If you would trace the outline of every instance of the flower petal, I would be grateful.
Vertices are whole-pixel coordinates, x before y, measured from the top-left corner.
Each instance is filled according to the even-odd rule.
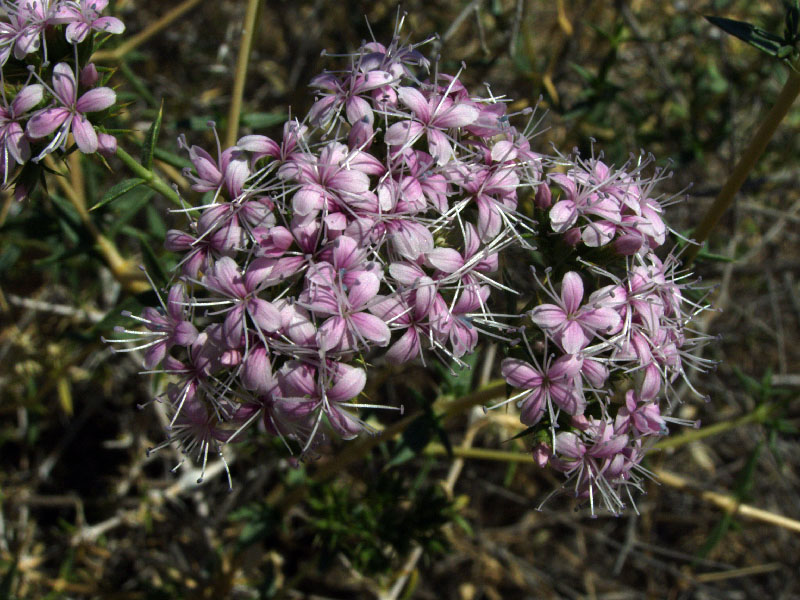
[[[60,107],[53,107],[35,113],[29,120],[26,127],[26,131],[29,137],[33,139],[41,138],[51,134],[63,124],[70,116],[70,112],[66,108]]]
[[[534,389],[541,386],[543,379],[542,374],[526,361],[510,358],[502,360],[501,369],[501,374],[508,384],[514,387],[525,389]]]
[[[375,343],[380,346],[386,346],[389,342],[391,334],[389,329],[385,322],[376,316],[364,312],[360,312],[351,315],[351,321],[354,326],[362,337]]]
[[[340,363],[337,368],[337,372],[334,385],[327,390],[327,396],[330,401],[337,402],[344,402],[352,399],[359,395],[363,389],[366,383],[366,374],[364,370],[346,365]]]
[[[26,112],[42,101],[44,88],[41,84],[32,84],[25,87],[18,92],[11,105],[12,111],[14,116],[18,116]]]
[[[53,87],[60,101],[67,106],[71,106],[75,103],[77,92],[75,76],[71,68],[68,64],[62,62],[57,64],[53,70]]]
[[[93,154],[98,150],[99,144],[98,138],[93,126],[85,116],[81,114],[74,115],[72,123],[72,132],[76,143],[81,152],[85,154]]]
[[[570,271],[563,276],[562,284],[561,297],[567,314],[574,314],[580,306],[584,293],[584,289],[582,279],[578,273]]]

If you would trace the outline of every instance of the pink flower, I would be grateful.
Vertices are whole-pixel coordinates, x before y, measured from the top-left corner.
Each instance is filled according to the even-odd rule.
[[[432,94],[427,97],[417,89],[412,87],[399,87],[398,92],[399,100],[413,112],[413,119],[401,121],[390,126],[387,130],[385,136],[386,143],[393,146],[411,147],[424,133],[427,137],[429,151],[440,165],[447,163],[453,156],[453,150],[450,140],[443,130],[471,125],[477,118],[480,112],[470,101],[454,101],[451,97]]]
[[[544,330],[569,354],[575,354],[588,345],[598,331],[611,331],[620,324],[621,318],[615,310],[602,306],[589,305],[581,306],[584,293],[583,282],[577,272],[567,272],[563,278],[560,300],[553,291],[549,293],[557,304],[543,304],[536,307],[529,313],[532,320]]]
[[[544,366],[535,366],[522,360],[510,358],[503,360],[500,371],[508,384],[526,391],[516,396],[517,404],[521,408],[520,420],[527,425],[533,425],[539,422],[547,408],[553,413],[553,403],[571,415],[579,415],[583,413],[586,403],[580,383],[579,375],[581,363],[570,355],[564,355],[551,363],[549,356]]]
[[[242,277],[234,260],[228,257],[223,257],[216,262],[210,272],[205,278],[205,285],[210,289],[231,300],[233,305],[227,312],[223,327],[224,340],[228,348],[240,348],[246,329],[245,315],[248,315],[255,326],[257,332],[261,337],[266,332],[276,332],[280,327],[281,321],[279,311],[269,302],[256,295],[258,284],[252,277]]]
[[[116,94],[112,89],[105,87],[91,89],[78,98],[76,77],[71,68],[65,63],[58,63],[53,69],[53,92],[57,101],[62,105],[44,109],[34,114],[28,122],[27,133],[33,139],[42,138],[58,130],[56,136],[39,156],[38,159],[58,148],[65,148],[70,130],[80,151],[87,154],[97,152],[99,145],[98,138],[94,128],[84,113],[102,111],[113,105],[116,100]]]
[[[55,17],[62,23],[68,23],[65,34],[67,41],[71,43],[81,43],[91,30],[115,34],[120,34],[124,32],[126,26],[120,20],[114,17],[100,17],[100,13],[108,6],[108,0],[68,0],[59,4]]]
[[[41,102],[43,95],[43,87],[37,83],[25,87],[19,91],[10,105],[5,102],[5,96],[3,96],[4,104],[0,106],[0,145],[3,149],[0,169],[6,181],[9,174],[17,164],[24,164],[30,157],[30,146],[20,123],[25,113]]]
[[[338,239],[344,242],[334,249],[334,265],[327,263],[317,263],[308,275],[306,288],[300,296],[301,305],[319,316],[329,316],[318,329],[317,338],[320,349],[324,351],[337,350],[349,350],[374,344],[385,346],[390,342],[390,332],[388,326],[381,319],[367,311],[369,305],[375,298],[380,286],[380,278],[370,263],[360,270],[355,264],[350,268],[337,266],[348,259],[336,257],[346,257],[351,251],[351,246],[356,243],[350,238],[343,236]]]

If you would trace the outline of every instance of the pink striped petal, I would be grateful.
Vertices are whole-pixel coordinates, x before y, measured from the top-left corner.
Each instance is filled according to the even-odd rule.
[[[390,84],[394,78],[389,72],[381,70],[372,70],[361,76],[357,77],[353,87],[353,92],[360,94]]]
[[[616,311],[610,308],[597,308],[599,309],[584,310],[579,313],[578,321],[584,326],[603,333],[607,333],[616,330],[621,324],[621,317]]]
[[[322,209],[324,205],[324,197],[319,188],[307,186],[302,188],[295,193],[292,202],[294,212],[301,216],[305,216]]]
[[[246,358],[243,362],[240,374],[241,380],[245,389],[259,391],[257,392],[265,393],[271,389],[275,383],[269,358],[269,353],[266,347],[260,345],[253,348],[251,348]]]
[[[401,262],[391,263],[389,270],[390,275],[399,283],[405,285],[413,285],[421,278],[426,277],[425,272],[418,266],[411,263]]]
[[[423,125],[415,121],[401,121],[390,126],[387,130],[384,136],[385,142],[392,146],[412,146],[422,133],[424,129]]]
[[[474,106],[467,103],[460,103],[453,106],[442,114],[434,117],[433,124],[438,127],[447,128],[462,127],[467,126],[474,122],[479,117],[479,110]]]
[[[524,425],[531,426],[539,422],[544,413],[545,407],[544,401],[545,395],[543,388],[538,388],[522,399],[522,403],[520,409],[520,420]]]
[[[348,292],[348,299],[350,306],[353,310],[359,310],[377,295],[380,285],[380,279],[373,273],[365,271],[358,272],[356,280],[352,283]]]
[[[541,373],[528,363],[520,359],[507,358],[502,361],[501,368],[501,374],[508,384],[516,388],[529,389],[534,389],[541,386],[544,378]]]
[[[358,96],[354,96],[347,100],[345,107],[347,119],[350,124],[354,124],[362,121],[366,122],[370,125],[372,125],[374,121],[373,111],[371,106],[365,99]]]
[[[244,305],[240,303],[230,310],[227,315],[223,324],[223,334],[225,342],[230,349],[240,347],[245,328],[244,317]]]
[[[415,116],[424,123],[429,123],[431,116],[430,108],[428,101],[419,90],[415,88],[402,86],[397,91],[398,97],[401,102],[411,109]]]
[[[568,200],[561,200],[551,207],[549,214],[552,230],[558,233],[562,233],[569,229],[574,224],[577,217],[577,212],[575,203]]]
[[[364,428],[364,426],[357,417],[346,410],[341,405],[333,404],[328,407],[326,414],[332,428],[345,440],[352,439],[358,435]]]
[[[41,84],[33,84],[25,87],[19,91],[11,104],[12,112],[16,117],[28,111],[42,101],[44,88]]]
[[[29,137],[33,139],[41,138],[51,134],[68,120],[71,115],[68,109],[61,107],[53,107],[35,113],[29,120],[26,127],[26,131]]]
[[[464,259],[458,251],[452,248],[436,248],[426,255],[426,260],[429,265],[445,273],[453,273],[459,269],[464,265]]]
[[[345,402],[354,398],[360,394],[366,383],[366,374],[364,370],[346,365],[340,363],[337,368],[337,372],[334,378],[335,382],[333,386],[327,390],[327,396],[330,401],[335,402]]]
[[[566,320],[566,314],[562,308],[552,304],[543,304],[536,307],[528,313],[532,320],[540,327],[547,330],[552,330],[562,325]]]
[[[75,75],[69,65],[63,62],[57,64],[53,70],[53,87],[60,101],[67,106],[72,106],[75,102],[77,93]]]
[[[453,156],[453,150],[449,138],[441,131],[437,129],[428,129],[427,133],[428,147],[430,154],[435,158],[438,165],[443,165],[449,162]]]
[[[72,126],[72,132],[76,143],[80,151],[85,154],[91,154],[96,152],[99,146],[98,138],[93,126],[87,118],[83,114],[78,114],[73,117]]]
[[[342,169],[335,174],[328,182],[328,188],[347,193],[359,194],[368,191],[370,186],[369,177],[364,173],[360,171]]]
[[[562,282],[561,297],[567,314],[574,314],[579,308],[583,298],[584,290],[582,279],[578,273],[570,271],[564,275]]]
[[[270,332],[274,332],[279,330],[281,326],[281,317],[280,313],[276,307],[268,301],[258,298],[254,298],[248,301],[247,306],[248,313],[257,327],[263,331]]]
[[[360,312],[351,315],[351,322],[361,336],[366,339],[375,343],[380,346],[386,346],[389,342],[391,334],[389,328],[383,320],[375,316],[365,312]]]
[[[109,16],[105,17],[102,17],[92,22],[92,28],[98,31],[114,34],[122,34],[125,30],[125,26],[123,22],[117,18]],[[95,8],[96,9],[99,13],[99,9]],[[95,4],[96,0],[94,0]]]
[[[574,321],[570,321],[560,334],[558,340],[566,353],[571,354],[575,354],[587,346],[590,340],[578,323]]]
[[[347,329],[345,319],[339,316],[332,316],[325,321],[316,333],[317,340],[320,350],[326,352],[340,347],[342,343]]]
[[[389,364],[401,364],[414,359],[420,354],[421,348],[418,331],[414,328],[408,328],[401,338],[387,351],[385,358]]]
[[[210,274],[206,276],[209,287],[231,298],[243,298],[248,294],[236,263],[232,258],[226,256],[219,259],[215,264]]]

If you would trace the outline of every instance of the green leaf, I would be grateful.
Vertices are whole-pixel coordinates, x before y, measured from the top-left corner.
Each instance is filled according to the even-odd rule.
[[[241,125],[255,129],[259,129],[271,127],[271,126],[284,123],[287,119],[287,115],[284,113],[271,113],[257,112],[244,114],[241,118]]]
[[[147,205],[155,194],[154,190],[148,187],[140,187],[127,193],[123,199],[117,201],[114,207],[116,215],[114,220],[107,232],[109,236],[113,236],[117,234],[121,228],[137,215],[145,205]]]
[[[96,342],[100,335],[108,335],[108,332],[118,325],[129,325],[131,321],[130,317],[121,315],[125,311],[138,315],[142,312],[144,305],[135,296],[129,296],[124,300],[112,309],[98,322],[93,325],[85,334],[85,339]]]
[[[387,463],[386,468],[394,467],[407,461],[415,457],[426,447],[430,440],[435,428],[435,424],[431,414],[423,414],[410,423],[403,433],[401,439],[398,444],[393,458]]]
[[[133,88],[139,95],[142,98],[152,107],[159,105],[157,100],[150,91],[146,83],[131,69],[127,60],[123,59],[119,64],[121,73],[129,82]]]
[[[7,571],[0,580],[0,598],[11,600],[15,597],[12,594],[13,584],[16,577],[18,566],[16,556],[9,566]]]
[[[503,442],[504,443],[512,441],[532,434],[540,427],[535,425],[528,427],[524,430]]]
[[[462,358],[466,365],[462,367],[450,368],[439,363],[434,363],[442,374],[441,394],[459,397],[466,395],[472,391],[472,381],[474,369],[479,357],[479,352],[475,352]]]
[[[17,245],[9,244],[0,251],[0,273],[1,273],[10,269],[16,264],[22,253],[21,249]]]
[[[146,206],[145,212],[148,228],[148,232],[156,239],[161,240],[165,239],[168,230],[166,225],[164,222],[161,212],[155,208],[152,204]]]
[[[141,162],[144,167],[149,170],[152,170],[153,159],[156,146],[161,127],[163,115],[163,99],[162,101],[156,118],[153,122],[149,130],[144,143]]]
[[[748,23],[725,18],[710,16],[705,16],[707,20],[727,33],[744,41],[762,51],[777,58],[782,47],[785,41],[779,37]]]
[[[143,179],[137,178],[132,178],[121,182],[112,187],[102,198],[100,201],[90,208],[90,212],[119,198],[145,182]]]
[[[718,544],[722,539],[730,528],[733,523],[733,519],[730,513],[725,513],[720,520],[711,531],[702,547],[697,552],[695,561],[692,562],[694,567],[700,560],[707,558],[710,553]]]
[[[160,261],[150,246],[145,239],[140,239],[140,245],[142,252],[143,260],[145,264],[145,267],[156,285],[160,287],[166,286],[169,280],[168,276]]]
[[[798,36],[798,29],[800,26],[800,0],[783,0],[786,7],[784,42],[791,43],[795,42]]]
[[[192,167],[192,163],[186,158],[159,148],[155,148],[154,155],[156,158],[174,167],[181,169]]]

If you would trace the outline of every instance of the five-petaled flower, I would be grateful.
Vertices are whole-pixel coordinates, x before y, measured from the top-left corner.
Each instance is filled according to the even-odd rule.
[[[59,105],[43,109],[32,116],[27,125],[27,134],[33,139],[42,138],[58,131],[53,139],[36,159],[40,159],[57,148],[65,148],[70,131],[80,151],[87,154],[95,153],[99,147],[98,136],[85,113],[102,111],[113,105],[116,100],[116,94],[112,89],[105,87],[90,89],[78,98],[78,87],[75,75],[71,67],[65,63],[58,63],[53,70],[53,93]]]

